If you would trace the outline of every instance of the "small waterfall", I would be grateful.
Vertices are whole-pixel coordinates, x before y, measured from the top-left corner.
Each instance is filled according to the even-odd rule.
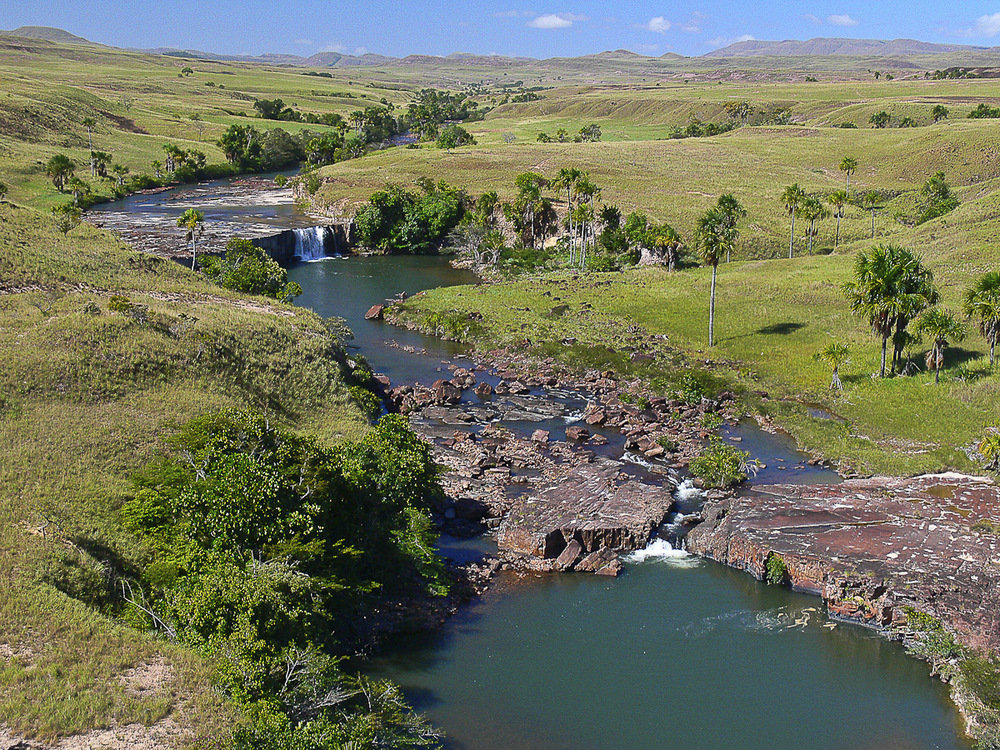
[[[329,228],[324,226],[298,228],[293,230],[295,237],[294,257],[298,260],[305,262],[319,260],[326,258],[326,245],[327,237],[330,232]]]

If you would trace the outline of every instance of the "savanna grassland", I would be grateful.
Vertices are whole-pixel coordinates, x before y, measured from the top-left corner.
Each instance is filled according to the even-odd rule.
[[[48,740],[110,727],[158,727],[178,746],[222,736],[245,716],[218,686],[218,664],[211,656],[123,623],[98,595],[108,581],[149,561],[150,542],[122,525],[122,508],[135,496],[134,474],[164,452],[182,424],[225,407],[252,406],[280,425],[329,448],[370,434],[370,425],[331,357],[331,333],[317,315],[270,299],[229,291],[170,261],[158,259],[86,224],[59,232],[48,210],[69,200],[44,173],[50,156],[66,153],[89,181],[87,118],[94,118],[93,145],[136,174],[149,172],[167,144],[203,151],[211,164],[225,161],[217,140],[230,125],[326,132],[326,125],[265,121],[252,115],[255,98],[280,98],[301,112],[340,114],[389,104],[402,111],[421,87],[471,91],[489,114],[466,125],[478,143],[450,151],[427,145],[388,148],[320,169],[313,203],[345,215],[386,184],[440,179],[475,195],[491,189],[510,200],[516,175],[531,169],[550,176],[563,166],[586,170],[601,189],[599,201],[669,222],[690,240],[698,217],[723,193],[734,193],[747,209],[733,261],[720,267],[716,347],[706,349],[708,273],[688,250],[683,269],[521,275],[490,284],[433,291],[408,304],[406,316],[482,314],[477,345],[529,345],[551,355],[565,338],[616,350],[610,363],[627,361],[624,339],[651,341],[672,363],[711,367],[738,387],[749,404],[791,431],[803,445],[860,472],[978,468],[965,452],[997,418],[1000,383],[985,361],[986,346],[974,331],[950,350],[940,386],[927,374],[876,381],[877,343],[848,309],[840,287],[849,277],[854,252],[871,246],[871,215],[850,205],[833,253],[833,220],[822,221],[814,253],[806,257],[800,223],[794,260],[787,260],[788,217],[779,195],[793,181],[821,196],[845,185],[838,165],[846,155],[859,161],[851,192],[880,190],[885,199],[875,218],[875,241],[900,243],[923,254],[948,307],[955,308],[973,277],[996,267],[1000,222],[998,121],[965,119],[978,103],[998,104],[1000,84],[992,79],[927,81],[922,72],[967,62],[959,55],[888,61],[863,58],[649,59],[623,52],[547,62],[490,58],[423,58],[317,71],[270,63],[166,56],[0,35],[0,179],[9,189],[0,207],[0,555],[0,718],[14,735]],[[747,101],[759,111],[787,113],[787,124],[748,125],[717,136],[669,140],[670,133],[692,121],[723,122],[727,103]],[[942,170],[961,204],[943,217],[915,226],[924,181]],[[829,392],[830,371],[813,356],[834,339],[851,347],[843,394]],[[604,135],[599,143],[537,143],[537,133],[578,129],[597,122]],[[872,129],[868,119],[882,110],[917,127]],[[137,688],[136,673],[155,672],[154,689]],[[509,94],[534,88],[535,101],[513,102]],[[108,197],[110,180],[92,180],[95,195]],[[951,117],[932,123],[931,109],[941,103]],[[895,72],[895,80],[873,80],[874,67]],[[814,402],[839,418],[811,417]],[[570,307],[560,318],[549,313],[558,302]],[[659,359],[643,371],[655,379]]]

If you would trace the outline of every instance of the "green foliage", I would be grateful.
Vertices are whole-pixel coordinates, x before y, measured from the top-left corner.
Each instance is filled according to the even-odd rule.
[[[226,253],[224,258],[211,257],[203,260],[202,269],[205,275],[224,288],[251,294],[259,294],[283,301],[290,301],[295,296],[301,294],[301,288],[296,282],[287,282],[287,272],[262,249],[253,244],[250,240],[234,237],[226,244]]]
[[[700,426],[704,429],[711,431],[718,429],[724,422],[722,416],[715,412],[706,412],[701,418],[699,422]]]
[[[749,453],[738,449],[714,437],[710,443],[690,464],[689,469],[697,477],[703,480],[706,487],[723,488],[739,484],[747,478],[749,471]]]
[[[926,204],[921,214],[917,220],[918,224],[943,215],[953,210],[959,205],[959,201],[952,193],[946,181],[944,172],[938,170],[922,187],[921,192],[925,199]]]
[[[767,556],[765,567],[765,575],[767,583],[773,585],[785,585],[788,581],[789,575],[787,566],[782,556],[772,551]]]
[[[377,419],[382,412],[382,404],[378,397],[371,391],[361,386],[349,386],[348,390],[352,398],[371,421]]]
[[[449,150],[466,145],[476,145],[476,140],[467,130],[456,124],[450,124],[441,129],[436,141],[437,147]]]
[[[227,160],[242,171],[256,171],[260,169],[263,148],[259,131],[251,126],[233,124],[228,127],[217,143],[224,153]]]
[[[6,197],[8,190],[8,186],[0,180],[0,201],[3,201]]]
[[[423,195],[418,195],[397,185],[390,185],[372,195],[368,203],[360,208],[355,216],[360,240],[364,246],[383,252],[410,253],[416,254],[434,252],[450,231],[457,225],[464,215],[464,193],[443,183],[425,183]]]
[[[971,119],[995,119],[1000,118],[1000,108],[993,107],[982,101],[967,117]]]
[[[1000,711],[1000,662],[995,658],[989,658],[977,655],[964,658],[960,665],[960,670],[963,686],[969,689],[986,708],[992,711]]]
[[[906,626],[909,632],[905,641],[907,652],[931,663],[932,671],[950,677],[951,665],[966,654],[966,650],[942,624],[936,617],[906,606]]]
[[[52,208],[51,212],[55,221],[55,225],[59,232],[66,235],[80,224],[81,220],[81,211],[79,207],[69,204],[61,204]]]
[[[46,174],[52,181],[54,186],[61,192],[62,192],[67,182],[72,176],[77,166],[74,161],[64,154],[56,154],[49,159],[45,166]]]

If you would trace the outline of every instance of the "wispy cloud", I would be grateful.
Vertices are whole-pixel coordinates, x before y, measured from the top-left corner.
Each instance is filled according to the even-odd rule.
[[[646,30],[657,33],[664,33],[671,28],[671,22],[661,15],[650,19],[647,23],[642,26]]]
[[[807,13],[802,16],[803,19],[809,22],[814,24],[819,25],[823,23],[822,19],[815,15],[810,13]]]
[[[537,15],[531,11],[521,11],[514,9],[499,11],[493,13],[492,16],[496,18],[506,18],[529,17]]]
[[[348,54],[356,56],[360,56],[368,53],[369,50],[365,47],[360,46],[353,49],[350,49],[345,45],[341,43],[332,43],[334,44],[329,44],[320,49],[320,52],[332,52],[340,54]]]
[[[1000,13],[980,16],[976,21],[974,26],[965,33],[969,36],[984,37],[994,37],[1000,34]]]
[[[550,30],[567,28],[573,25],[573,23],[588,20],[587,16],[570,13],[562,13],[556,14],[550,13],[537,16],[528,22],[527,25],[533,28]]]
[[[827,21],[833,25],[843,27],[853,27],[859,25],[859,21],[847,14],[836,14],[828,16]]]
[[[302,46],[314,46],[314,41],[310,39],[304,38],[294,40],[294,44]]]
[[[707,41],[707,45],[713,48],[720,48],[729,46],[737,43],[749,41],[755,41],[755,37],[749,34],[745,34],[733,38],[717,37]]]

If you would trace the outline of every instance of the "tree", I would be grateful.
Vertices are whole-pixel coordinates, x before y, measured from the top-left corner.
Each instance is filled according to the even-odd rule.
[[[54,218],[56,224],[56,228],[64,235],[66,235],[81,223],[81,211],[79,207],[71,204],[62,204],[52,208],[51,212]]]
[[[739,122],[741,125],[745,125],[753,112],[753,107],[748,101],[742,101],[738,102],[729,102],[724,105],[724,110],[729,117],[735,122]]]
[[[856,171],[858,164],[857,160],[851,157],[845,157],[840,164],[839,169],[846,174],[846,190],[849,195],[850,183],[851,177]]]
[[[158,160],[154,160],[151,164],[156,179],[162,179],[164,164]]]
[[[948,118],[949,114],[948,108],[941,104],[937,104],[932,110],[932,119],[934,123],[936,123]]]
[[[722,257],[730,251],[736,236],[736,229],[729,229],[728,218],[716,205],[698,220],[696,232],[698,250],[704,263],[712,267],[710,294],[709,327],[709,347],[714,346],[715,303],[717,279],[717,267]]]
[[[63,192],[66,183],[76,170],[76,163],[67,156],[63,154],[56,154],[50,158],[46,165],[46,175],[52,180],[53,184],[59,192]]]
[[[808,253],[812,255],[814,239],[817,233],[816,223],[821,220],[829,217],[830,213],[818,198],[807,196],[801,203],[799,207],[799,212],[802,217],[810,222],[807,232],[808,236]]]
[[[916,330],[929,336],[932,342],[932,346],[927,356],[926,363],[929,369],[933,368],[935,372],[935,384],[939,383],[940,372],[943,366],[945,349],[949,342],[961,341],[965,335],[963,326],[957,318],[951,312],[938,307],[932,307],[924,312],[916,323]]]
[[[995,361],[995,348],[1000,338],[1000,271],[991,271],[979,277],[970,289],[965,293],[963,303],[963,312],[967,319],[973,320],[984,337],[990,348],[989,358],[991,369]]]
[[[92,138],[93,128],[97,125],[96,120],[92,117],[87,117],[82,120],[82,125],[87,129],[88,135],[89,149],[91,153],[91,174],[92,178],[96,176],[96,166],[94,162],[94,157],[93,136]]]
[[[187,153],[174,144],[165,144],[161,147],[165,153],[165,165],[167,174],[173,174],[176,170],[183,162]]]
[[[297,283],[287,281],[287,272],[263,250],[247,239],[234,237],[227,244],[224,259],[210,258],[204,265],[204,273],[224,288],[245,293],[264,295],[287,303],[303,292]]]
[[[111,154],[103,151],[91,151],[91,165],[96,168],[96,175],[103,178],[107,176],[108,168],[111,163],[113,158]]]
[[[200,140],[203,137],[204,127],[204,121],[199,113],[193,113],[189,119],[194,122],[198,130]]]
[[[938,302],[938,292],[934,289],[932,274],[910,250],[889,244],[875,246],[869,252],[860,251],[854,263],[853,279],[842,286],[852,313],[867,320],[874,334],[881,338],[881,358],[880,377],[886,377],[887,343],[891,337],[894,344],[892,364],[893,372],[906,341],[906,327],[924,309]]]
[[[579,132],[580,139],[584,142],[597,142],[601,140],[602,134],[600,126],[594,122],[585,126],[583,126]]]
[[[666,262],[669,271],[675,271],[680,251],[683,246],[683,242],[678,232],[668,224],[664,223],[651,225],[647,231],[647,241],[650,246],[658,250],[660,255]]]
[[[835,190],[829,194],[827,201],[833,208],[832,214],[836,218],[835,253],[839,248],[840,228],[841,220],[845,214],[845,210],[848,200],[848,194],[846,190]]]
[[[112,171],[115,176],[116,186],[120,188],[124,188],[125,180],[126,177],[129,173],[129,169],[126,165],[117,164],[112,167]]]
[[[559,170],[556,177],[552,182],[552,187],[558,190],[565,189],[567,194],[567,221],[570,234],[570,256],[572,264],[575,253],[575,246],[576,238],[573,221],[573,197],[574,191],[579,180],[583,177],[583,173],[575,167],[569,168],[564,167]]]
[[[872,115],[869,121],[872,126],[877,129],[887,128],[891,120],[889,113],[883,110]]]
[[[240,125],[232,124],[223,134],[217,143],[230,163],[244,171],[250,171],[259,168],[259,161],[262,151],[262,146],[259,131],[248,125]]]
[[[81,202],[81,198],[90,194],[91,190],[90,185],[74,175],[70,177],[66,184],[66,188],[70,191],[73,197],[73,204],[79,206]]]
[[[832,377],[830,389],[843,390],[843,386],[839,376],[839,371],[849,360],[849,347],[843,343],[831,342],[816,354],[817,358],[824,362],[832,368]]]
[[[870,211],[871,215],[871,238],[874,239],[875,235],[875,213],[883,207],[881,195],[875,191],[870,191],[861,198],[860,207],[864,210]]]
[[[494,191],[487,191],[480,196],[476,201],[473,216],[474,223],[487,229],[493,229],[496,221],[495,214],[497,209],[500,205],[500,200],[498,194]]]
[[[723,217],[727,231],[734,232],[740,219],[746,217],[747,213],[737,199],[731,194],[724,194],[717,200],[717,206]],[[727,247],[726,262],[730,262],[732,246]]]
[[[472,135],[462,127],[456,124],[450,124],[441,129],[436,142],[437,148],[443,148],[450,152],[453,149],[465,145],[475,145],[476,141]]]
[[[791,224],[789,250],[789,258],[793,258],[794,242],[794,234],[795,218],[798,213],[800,203],[805,199],[806,195],[803,189],[796,183],[785,188],[783,193],[781,199],[787,211],[791,218]]]
[[[177,226],[182,227],[185,231],[185,240],[190,243],[192,254],[192,269],[196,268],[196,252],[197,242],[200,238],[204,230],[204,223],[205,217],[203,212],[189,207],[182,215],[177,218]]]

